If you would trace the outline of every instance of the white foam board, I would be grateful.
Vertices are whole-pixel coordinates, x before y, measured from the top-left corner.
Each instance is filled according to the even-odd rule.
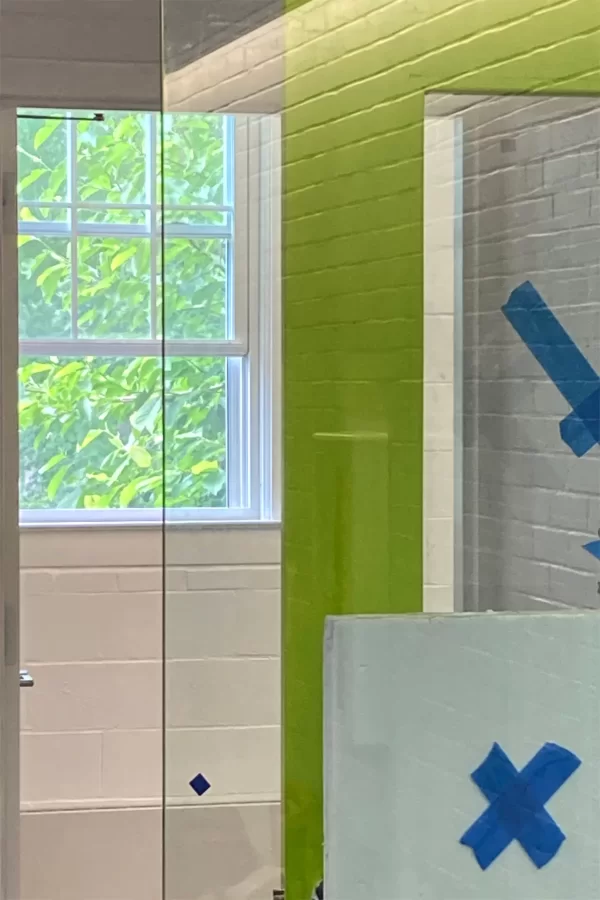
[[[324,792],[325,796],[325,894],[328,900],[575,900],[600,898],[600,614],[593,612],[556,614],[487,614],[432,616],[339,617],[327,621],[325,648]],[[556,856],[543,869],[536,868],[516,840],[483,872],[470,849],[460,844],[460,837],[489,805],[469,776],[485,759],[494,742],[498,742],[519,771],[546,742],[555,742],[580,757],[582,764],[545,806],[567,838]]]

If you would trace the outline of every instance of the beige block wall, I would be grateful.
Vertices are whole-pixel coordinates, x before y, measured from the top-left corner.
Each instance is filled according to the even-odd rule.
[[[21,773],[23,897],[38,900],[46,898],[149,900],[160,888],[160,871],[162,771],[162,547],[158,529],[78,529],[24,530],[22,537],[21,658],[36,680],[35,688],[22,691]],[[279,884],[280,704],[280,649],[279,528],[243,525],[172,531],[167,538],[166,671],[166,782],[170,808],[166,841],[168,873],[174,873],[172,900],[213,896],[210,891],[234,890],[242,881],[250,892]],[[200,770],[212,784],[204,798],[197,798],[188,783]],[[247,860],[240,869],[226,865],[233,855]],[[187,835],[198,832],[193,854]],[[141,864],[145,876],[135,878]]]

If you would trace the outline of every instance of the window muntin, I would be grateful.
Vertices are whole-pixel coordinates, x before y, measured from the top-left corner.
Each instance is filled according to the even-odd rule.
[[[172,115],[163,117],[163,149],[160,153],[160,117],[154,114],[108,113],[104,123],[64,120],[19,119],[19,262],[21,362],[21,505],[24,521],[112,515],[154,517],[163,505],[186,518],[255,516],[257,491],[250,483],[251,405],[258,368],[247,355],[251,341],[247,261],[243,229],[236,227],[236,208],[248,209],[246,122],[223,116]],[[161,159],[164,170],[164,206],[160,177]],[[163,427],[167,459],[162,460]],[[165,422],[160,400],[164,386]]]

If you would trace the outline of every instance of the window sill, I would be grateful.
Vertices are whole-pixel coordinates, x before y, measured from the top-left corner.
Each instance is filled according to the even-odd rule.
[[[19,523],[19,530],[23,532],[46,531],[98,530],[103,531],[109,530],[130,531],[144,530],[149,531],[163,531],[167,532],[183,530],[187,531],[204,530],[246,530],[250,528],[254,530],[277,530],[281,528],[281,519],[263,519],[249,518],[245,519],[196,520],[167,521],[153,520],[109,519],[102,521],[95,521],[82,519],[78,521],[61,520],[57,519],[53,521],[25,521]]]

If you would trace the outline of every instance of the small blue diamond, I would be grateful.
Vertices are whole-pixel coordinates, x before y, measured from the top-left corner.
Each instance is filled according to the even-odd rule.
[[[190,785],[197,795],[201,796],[208,791],[211,786],[205,777],[200,773],[191,780]]]

